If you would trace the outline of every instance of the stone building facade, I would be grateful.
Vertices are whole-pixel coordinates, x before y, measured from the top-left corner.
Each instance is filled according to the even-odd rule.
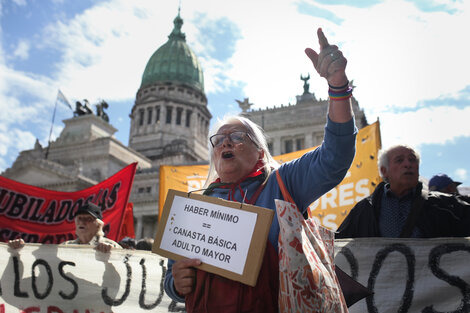
[[[319,145],[323,142],[324,129],[328,107],[328,100],[316,99],[315,94],[308,91],[308,87],[304,87],[304,93],[296,97],[296,103],[284,106],[255,110],[249,110],[251,104],[246,99],[238,104],[242,110],[242,114],[263,128],[268,138],[268,146],[272,155],[278,155],[296,151]],[[367,120],[356,99],[353,96],[352,101],[356,124],[359,129],[367,125]]]
[[[212,116],[208,109],[202,69],[196,56],[186,43],[185,35],[181,30],[183,22],[179,15],[174,20],[174,27],[166,43],[157,49],[148,61],[130,115],[130,129],[128,146],[118,141],[114,136],[116,129],[106,120],[90,112],[78,114],[74,117],[63,121],[66,125],[59,137],[47,147],[42,147],[37,140],[34,149],[22,151],[12,166],[1,174],[11,179],[43,188],[61,191],[75,191],[90,187],[111,176],[130,163],[137,162],[138,166],[129,201],[133,203],[136,239],[155,236],[158,218],[159,165],[208,164],[208,130]],[[242,113],[263,127],[268,135],[271,152],[276,155],[318,145],[322,141],[328,100],[317,100],[304,84],[304,94],[297,97],[297,104],[251,111],[248,99],[240,103]],[[359,108],[357,101],[353,97],[353,105],[359,129],[367,124],[364,114]]]
[[[174,27],[166,43],[157,49],[148,61],[142,77],[142,81],[130,114],[131,122],[128,147],[114,138],[116,130],[110,123],[89,111],[76,112],[75,117],[64,121],[65,127],[58,139],[44,149],[38,141],[33,149],[22,151],[12,166],[1,174],[11,179],[43,188],[61,191],[74,191],[88,188],[111,176],[130,163],[137,162],[138,166],[129,201],[133,203],[136,239],[155,236],[158,217],[159,166],[163,164],[194,164],[207,163],[208,155],[207,138],[210,121],[212,117],[207,107],[202,69],[196,56],[186,43],[185,35],[181,30],[183,21],[179,15],[174,19]]]

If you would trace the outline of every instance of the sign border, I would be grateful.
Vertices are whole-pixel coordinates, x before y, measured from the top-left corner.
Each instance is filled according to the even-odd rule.
[[[192,193],[187,193],[170,189],[165,202],[152,249],[152,252],[171,259],[176,260],[186,259],[186,257],[180,255],[161,248],[161,243],[164,231],[166,227],[171,207],[176,196],[198,200],[239,210],[247,211],[257,214],[256,223],[253,232],[243,272],[241,275],[237,273],[218,267],[204,263],[196,268],[219,275],[251,286],[255,286],[264,256],[268,234],[271,226],[275,211],[261,207],[225,200],[218,198]]]

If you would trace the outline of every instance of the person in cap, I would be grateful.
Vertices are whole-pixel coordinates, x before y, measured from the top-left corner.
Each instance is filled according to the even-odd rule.
[[[457,182],[452,180],[448,175],[442,173],[438,173],[440,174],[435,175],[430,179],[428,184],[429,190],[433,191],[437,191],[450,194],[459,194],[459,190],[458,192],[457,186],[461,184],[461,182]]]
[[[123,249],[120,245],[112,240],[104,237],[102,216],[101,209],[96,205],[89,202],[77,210],[74,218],[77,238],[75,240],[71,240],[61,243],[61,245],[89,245],[94,247],[99,251],[105,253],[110,252],[111,248]],[[22,248],[25,243],[23,239],[15,239],[8,242],[9,247],[16,249]]]
[[[372,195],[363,199],[357,203],[337,230],[336,238],[379,237],[402,238],[464,237],[470,236],[470,203],[467,198],[458,195],[424,190],[422,184],[419,180],[419,169],[420,157],[417,151],[408,145],[396,145],[380,151],[378,159],[378,166],[379,172],[384,181],[378,184]]]
[[[74,240],[70,240],[62,243],[61,245],[86,244],[93,246],[99,251],[106,253],[110,252],[111,248],[123,249],[119,244],[112,240],[104,237],[102,216],[101,209],[96,205],[89,202],[84,206],[80,207],[75,214],[75,223],[77,238]]]

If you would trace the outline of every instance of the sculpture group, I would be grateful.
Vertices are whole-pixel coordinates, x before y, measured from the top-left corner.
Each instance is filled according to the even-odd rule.
[[[80,101],[76,101],[76,108],[74,112],[74,117],[90,114],[94,114],[87,99],[83,99],[83,105]],[[109,117],[105,111],[104,110],[104,109],[108,109],[109,105],[103,100],[100,101],[100,102],[95,105],[96,109],[96,116],[100,117],[102,119],[107,122],[109,122]]]

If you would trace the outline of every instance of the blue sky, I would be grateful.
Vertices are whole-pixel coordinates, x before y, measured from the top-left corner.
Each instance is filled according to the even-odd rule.
[[[267,1],[231,0],[215,2],[210,0],[182,1],[181,14],[188,43],[198,56],[204,71],[205,87],[210,109],[215,119],[227,113],[239,113],[236,101],[248,97],[257,109],[295,103],[295,96],[303,92],[300,75],[311,74],[310,89],[320,98],[327,99],[327,86],[323,79],[318,78],[303,51],[307,46],[317,49],[316,28],[322,27],[330,42],[338,45],[348,60],[347,74],[357,87],[354,94],[370,123],[380,119],[383,145],[406,143],[416,147],[422,155],[421,176],[429,179],[434,173],[443,172],[470,187],[470,163],[467,155],[470,151],[470,57],[470,42],[464,39],[470,27],[470,1],[421,0],[417,1],[393,0],[317,0]],[[128,144],[129,117],[146,63],[154,51],[166,42],[178,10],[178,0],[110,0],[106,1],[70,0],[0,0],[0,171],[10,167],[20,151],[32,148],[37,138],[43,146],[47,145],[55,99],[59,87],[72,104],[77,100],[87,99],[93,104],[104,98],[111,106],[107,111],[112,125],[120,130],[114,135],[124,144]],[[57,110],[53,133],[54,140],[63,128],[62,120],[72,117],[72,112],[62,104]]]

